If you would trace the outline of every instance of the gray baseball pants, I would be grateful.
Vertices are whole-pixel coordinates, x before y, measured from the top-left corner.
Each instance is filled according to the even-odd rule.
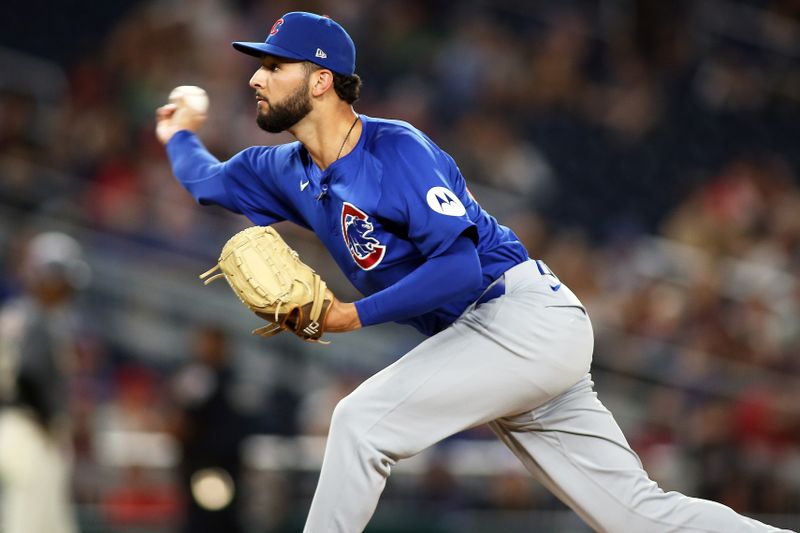
[[[305,527],[306,533],[361,532],[372,516],[393,465],[464,429],[487,423],[536,478],[596,530],[612,532],[737,532],[780,531],[716,503],[661,490],[647,475],[610,412],[598,400],[588,373],[593,349],[593,335],[590,320],[576,296],[552,275],[542,275],[541,265],[531,260],[505,272],[505,294],[484,304],[470,307],[451,327],[426,340],[396,362],[371,377],[338,404],[333,415],[320,477]]]

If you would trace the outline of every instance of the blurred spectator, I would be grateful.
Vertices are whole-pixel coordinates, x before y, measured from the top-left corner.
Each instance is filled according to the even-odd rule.
[[[163,431],[167,425],[162,407],[162,390],[159,383],[159,375],[153,370],[139,364],[127,363],[116,370],[113,380],[113,396],[96,410],[96,427],[103,431],[136,432],[152,432]]]
[[[328,434],[331,417],[338,402],[353,391],[365,378],[362,372],[358,372],[351,369],[343,369],[328,377],[326,383],[318,389],[312,391],[304,397],[299,409],[298,418],[301,433],[307,435],[324,436]]]
[[[121,478],[116,486],[107,488],[102,499],[102,508],[105,520],[114,531],[153,531],[177,522],[180,512],[179,498],[172,484],[154,475],[152,471],[134,464],[122,467]]]
[[[18,298],[7,303],[0,313],[0,480],[2,484],[2,508],[0,528],[4,533],[70,533],[77,530],[71,506],[70,486],[70,376],[76,357],[79,320],[72,302],[75,291],[87,284],[89,271],[78,242],[64,233],[50,232],[37,235],[29,242],[22,265],[24,291]]]
[[[490,478],[489,497],[488,505],[492,508],[506,510],[520,510],[532,508],[534,503],[533,485],[526,473],[515,471],[506,471],[500,472]]]
[[[177,456],[163,432],[168,428],[165,410],[165,392],[158,372],[139,363],[125,362],[114,371],[110,379],[111,396],[95,408],[93,421],[99,463],[116,466],[118,475],[104,481],[99,500],[104,519],[113,530],[124,531],[146,530],[176,523],[180,514],[179,498],[176,488],[169,477],[162,474],[158,467],[164,468]]]
[[[202,326],[196,333],[191,361],[175,375],[172,384],[173,399],[179,410],[174,429],[181,443],[180,481],[185,500],[184,524],[182,530],[187,533],[222,532],[236,533],[242,531],[242,441],[252,430],[252,422],[236,403],[237,381],[225,332],[217,326]]]

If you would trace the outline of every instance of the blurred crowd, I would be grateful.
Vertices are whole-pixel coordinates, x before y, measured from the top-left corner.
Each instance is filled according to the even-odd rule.
[[[595,379],[601,399],[607,401],[650,473],[666,487],[723,502],[744,513],[800,514],[800,200],[800,4],[791,0],[712,0],[652,2],[646,0],[522,1],[321,0],[304,3],[302,9],[328,14],[348,28],[358,48],[357,71],[366,83],[356,111],[410,121],[453,155],[478,198],[514,198],[493,211],[586,302],[596,327]],[[276,17],[299,7],[289,1],[155,0],[129,3],[94,45],[51,61],[12,47],[0,51],[0,303],[17,295],[21,250],[43,219],[89,230],[83,243],[90,253],[121,263],[150,260],[154,277],[164,250],[196,262],[213,260],[222,242],[246,222],[214,208],[200,209],[171,176],[164,152],[153,135],[153,113],[175,85],[200,85],[210,93],[212,109],[201,138],[221,160],[252,144],[289,142],[288,135],[267,136],[255,126],[253,92],[246,84],[256,64],[230,47],[231,40],[262,40]],[[72,389],[76,496],[86,513],[98,513],[123,526],[133,520],[178,523],[180,501],[195,501],[190,473],[175,478],[127,466],[122,481],[97,480],[98,432],[168,433],[185,449],[173,452],[205,468],[215,466],[185,447],[217,449],[236,483],[241,458],[232,452],[247,434],[324,435],[330,410],[369,372],[349,367],[329,374],[316,389],[282,386],[298,376],[277,376],[268,392],[255,394],[228,372],[225,330],[206,327],[168,363],[156,364],[121,346],[120,332],[88,327],[82,336]],[[516,471],[500,472],[479,488],[453,475],[444,461],[434,461],[418,486],[396,491],[399,499],[419,498],[433,513],[463,508],[517,509],[561,507]],[[313,257],[326,274],[334,269],[310,233],[284,228],[305,257]],[[142,303],[107,299],[89,286],[89,313],[108,314],[110,306],[140,314]],[[151,303],[154,318],[138,335],[160,337],[170,318]],[[239,421],[225,442],[213,441],[222,431],[202,426],[209,420]],[[290,477],[281,491],[301,493],[309,481]],[[344,296],[356,294],[334,278],[333,287]],[[461,437],[479,439],[488,436],[479,429]],[[108,248],[108,236],[130,244]]]

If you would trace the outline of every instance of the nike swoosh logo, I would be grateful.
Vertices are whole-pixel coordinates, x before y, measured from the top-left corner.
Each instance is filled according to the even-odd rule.
[[[310,182],[308,181],[304,181],[306,182],[301,182],[300,187],[301,192],[305,190],[309,184]]]
[[[550,289],[554,292],[556,292],[561,288],[562,284],[560,283],[556,285],[550,285]]]

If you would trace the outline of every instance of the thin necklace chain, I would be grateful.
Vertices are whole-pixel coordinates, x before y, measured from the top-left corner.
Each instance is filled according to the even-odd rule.
[[[358,116],[357,114],[347,133],[337,154],[336,161],[341,157],[341,154],[349,137],[351,134],[358,120]]]

